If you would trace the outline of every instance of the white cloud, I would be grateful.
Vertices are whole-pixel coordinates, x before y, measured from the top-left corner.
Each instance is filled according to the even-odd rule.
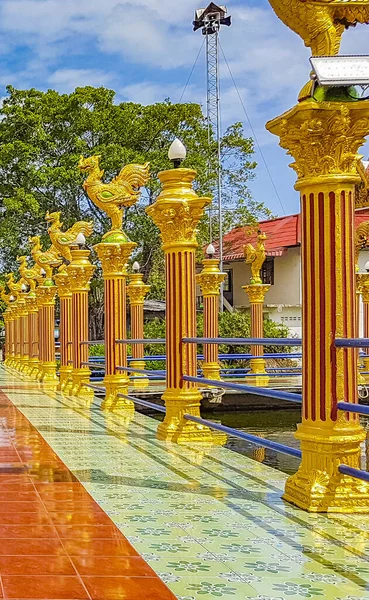
[[[56,87],[61,92],[72,92],[76,87],[91,86],[97,87],[102,86],[108,86],[112,84],[114,78],[113,75],[96,69],[59,69],[51,74],[48,79],[49,84]]]

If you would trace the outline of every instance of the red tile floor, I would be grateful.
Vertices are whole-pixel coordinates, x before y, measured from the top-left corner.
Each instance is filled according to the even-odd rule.
[[[9,400],[4,393],[0,391],[0,597],[12,599],[99,600],[174,600],[175,596],[134,549],[106,514],[92,498],[24,416]]]

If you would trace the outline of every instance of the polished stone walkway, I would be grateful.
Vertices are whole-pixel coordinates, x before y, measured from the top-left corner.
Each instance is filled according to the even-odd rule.
[[[91,407],[59,395],[45,395],[37,384],[22,381],[0,368],[0,388],[35,427],[56,454],[156,573],[181,600],[231,599],[276,600],[311,598],[350,600],[369,598],[369,516],[310,515],[282,502],[281,497],[286,475],[225,448],[217,448],[205,451],[160,443],[155,439],[156,421],[137,413],[133,419],[123,414],[103,415],[96,400]],[[39,486],[46,490],[52,485],[64,486],[62,479],[56,485],[54,468],[40,460],[37,469]],[[72,506],[65,504],[65,518],[71,530],[81,537],[80,513],[85,511],[77,502]],[[131,597],[114,588],[114,577],[121,578],[120,561],[114,561],[117,573],[99,574],[94,578],[105,577],[110,599],[123,600]],[[104,558],[104,524],[88,531],[85,524],[80,543],[97,534]],[[165,594],[153,595],[148,585],[142,598],[166,598]],[[14,436],[5,416],[0,421],[4,437],[7,430]],[[87,550],[85,554],[86,565],[92,564]],[[101,559],[102,571],[110,561]],[[4,576],[0,560],[0,578]],[[46,598],[37,594],[29,598]],[[53,595],[49,598],[67,598]]]

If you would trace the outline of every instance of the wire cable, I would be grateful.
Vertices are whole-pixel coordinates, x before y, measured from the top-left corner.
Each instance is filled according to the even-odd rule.
[[[180,98],[178,103],[181,103],[187,88],[192,76],[200,55],[202,51],[205,41],[205,37],[204,37],[201,45],[193,65],[186,82]]]
[[[259,152],[267,172],[276,196],[282,209],[284,216],[286,213],[283,204],[277,189],[266,161],[254,129],[251,122],[241,95],[228,62],[226,57],[222,46],[219,41],[222,54],[231,78],[245,115],[253,137],[256,143]]]

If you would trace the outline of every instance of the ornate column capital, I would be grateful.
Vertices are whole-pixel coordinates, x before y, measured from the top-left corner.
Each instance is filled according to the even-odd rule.
[[[27,312],[29,314],[37,313],[38,311],[35,292],[33,295],[30,291],[25,299],[25,300]]]
[[[65,269],[54,275],[54,280],[57,287],[58,293],[59,298],[69,298],[72,296],[72,292],[70,276]]]
[[[280,144],[295,160],[290,166],[296,171],[298,178],[295,188],[299,190],[307,186],[328,183],[333,179],[342,184],[358,184],[361,180],[358,170],[358,162],[363,157],[357,154],[358,149],[365,143],[365,138],[369,131],[369,105],[364,101],[342,102],[317,102],[310,100],[300,103],[282,115],[268,122],[265,127],[272,133],[280,137]]]
[[[153,220],[160,230],[164,251],[174,250],[187,247],[193,249],[197,247],[196,234],[196,228],[203,214],[205,208],[210,202],[210,198],[205,197],[201,198],[194,191],[192,185],[196,175],[196,171],[189,169],[178,168],[160,172],[158,176],[163,186],[161,193],[154,204],[146,208],[146,212]]]
[[[364,303],[369,303],[369,273],[358,273],[356,276],[358,282],[358,277],[360,277],[360,292],[362,295],[362,299]]]
[[[268,291],[270,289],[270,285],[256,284],[252,284],[241,287],[245,291],[248,296],[249,300],[251,304],[262,304],[264,301],[265,295]]]
[[[104,276],[106,278],[117,278],[127,276],[127,264],[133,250],[137,244],[131,241],[125,236],[123,241],[116,243],[111,243],[103,242],[96,245],[94,247],[101,262]]]
[[[126,289],[130,302],[131,306],[144,304],[144,300],[146,296],[149,291],[151,286],[144,283],[141,273],[135,273],[130,275],[130,282]]]
[[[96,267],[89,262],[90,251],[82,249],[71,249],[72,261],[68,266],[66,270],[69,277],[72,292],[80,292],[89,291],[90,287],[90,281]]]
[[[36,290],[36,300],[39,308],[43,306],[51,306],[55,304],[55,300],[57,289],[55,285],[43,286],[38,286]]]
[[[218,296],[220,292],[221,283],[225,280],[226,274],[219,271],[219,259],[205,259],[201,262],[204,266],[203,269],[200,273],[196,275],[196,280],[201,290],[203,297]]]

